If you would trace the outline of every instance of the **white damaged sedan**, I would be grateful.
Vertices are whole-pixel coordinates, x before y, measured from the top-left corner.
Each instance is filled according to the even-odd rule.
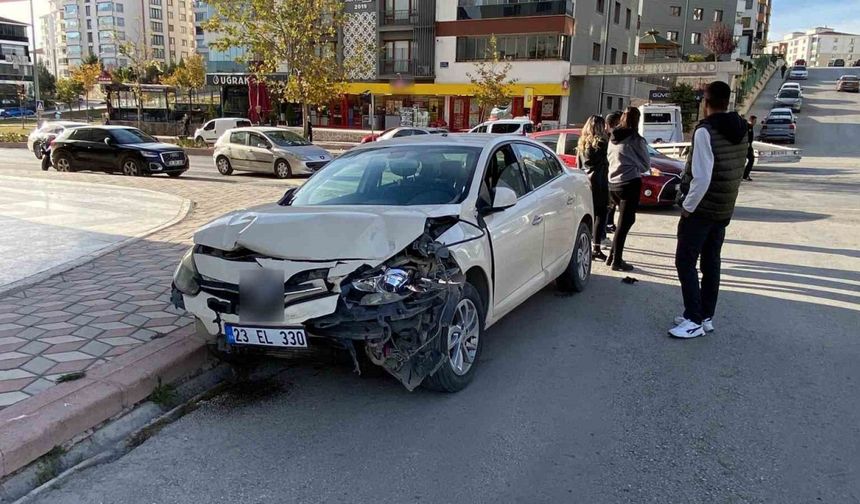
[[[411,390],[423,383],[435,389],[454,393],[472,381],[480,357],[485,329],[554,280],[563,290],[582,291],[591,275],[592,199],[586,177],[578,171],[565,170],[556,155],[541,144],[526,138],[468,134],[412,137],[366,144],[344,154],[276,203],[228,213],[196,231],[193,248],[184,256],[174,276],[172,303],[196,316],[198,328],[226,360],[251,355],[289,353],[329,345],[349,350],[356,368],[379,365]]]

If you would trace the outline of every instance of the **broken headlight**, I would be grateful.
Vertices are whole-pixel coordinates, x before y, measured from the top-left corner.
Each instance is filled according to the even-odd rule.
[[[193,249],[189,249],[180,262],[174,274],[173,283],[178,290],[184,294],[195,295],[200,292],[200,286],[198,281],[199,275],[193,257]]]
[[[358,279],[352,281],[352,286],[357,290],[367,294],[362,297],[361,305],[377,305],[396,302],[406,298],[411,292],[408,288],[413,277],[413,273],[405,269],[395,268],[387,268],[381,273]]]

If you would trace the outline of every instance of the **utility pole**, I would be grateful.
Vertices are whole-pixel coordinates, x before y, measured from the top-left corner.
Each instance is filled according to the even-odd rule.
[[[607,57],[609,53],[609,47],[610,39],[609,35],[610,25],[610,20],[612,12],[611,5],[612,7],[612,0],[606,0],[606,19],[603,43],[602,65],[605,67],[607,63]],[[602,115],[604,110],[604,103],[605,83],[606,77],[604,71],[601,76],[601,81],[599,93],[598,114]]]
[[[34,97],[36,103],[40,102],[40,97],[38,68],[37,45],[36,25],[34,11],[34,5],[33,0],[30,0],[31,24],[33,39],[33,54],[32,52],[33,70]]]

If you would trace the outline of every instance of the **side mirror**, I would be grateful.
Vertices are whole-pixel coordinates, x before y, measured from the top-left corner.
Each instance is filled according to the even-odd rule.
[[[109,146],[110,146],[114,143],[113,142],[112,138],[108,137],[107,136],[104,140],[104,143]]]
[[[515,192],[510,188],[502,186],[496,186],[495,193],[493,200],[492,211],[494,212],[503,211],[516,205],[518,198]]]
[[[296,187],[292,187],[286,191],[282,197],[278,202],[279,205],[284,206],[288,205],[293,196],[293,195],[297,188]]]

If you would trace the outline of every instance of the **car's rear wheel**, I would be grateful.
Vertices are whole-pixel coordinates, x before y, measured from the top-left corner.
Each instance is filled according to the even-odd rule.
[[[198,136],[195,140],[195,145],[198,147],[205,147],[206,145],[206,143],[203,137],[202,136]]]
[[[37,159],[41,160],[43,156],[42,148],[40,140],[33,143],[33,151],[36,158]]]
[[[585,289],[590,279],[592,264],[592,235],[588,225],[583,221],[579,227],[574,244],[574,249],[569,264],[562,274],[557,279],[557,285],[561,290],[571,292],[580,292]]]
[[[57,171],[62,172],[69,172],[73,171],[71,159],[67,154],[63,153],[56,154],[56,159],[54,164]]]
[[[289,163],[286,160],[280,159],[275,162],[274,172],[276,177],[282,179],[292,177],[292,171]]]
[[[122,161],[122,171],[124,175],[129,176],[142,176],[142,171],[141,166],[139,161],[133,158],[129,157]]]
[[[433,375],[426,378],[424,384],[429,388],[443,392],[458,392],[467,386],[473,379],[481,354],[485,320],[484,305],[478,292],[471,284],[466,283],[454,312],[453,319],[448,327],[443,328],[439,340],[439,348],[446,358],[442,365]]]
[[[233,169],[229,160],[229,159],[224,156],[219,156],[216,161],[216,167],[219,173],[226,176],[233,174]]]

